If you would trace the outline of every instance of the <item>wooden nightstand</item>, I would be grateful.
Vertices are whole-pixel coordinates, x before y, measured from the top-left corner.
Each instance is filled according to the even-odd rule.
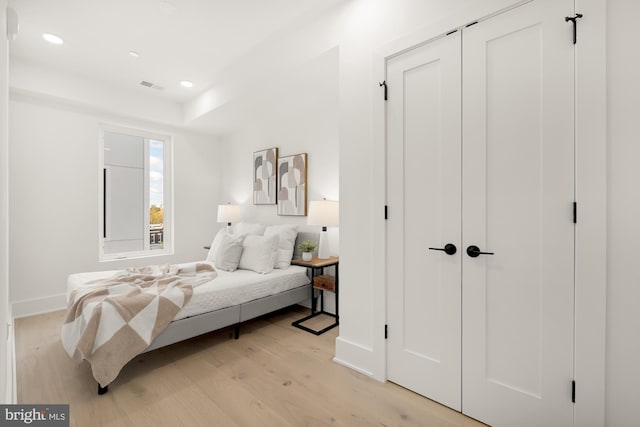
[[[312,284],[311,291],[311,314],[292,323],[293,326],[314,334],[319,335],[339,325],[339,257],[331,257],[327,259],[319,259],[315,257],[310,261],[304,261],[300,259],[296,259],[292,260],[291,264],[307,267]],[[321,314],[324,314],[335,318],[334,323],[320,330],[314,330],[301,324],[306,321]],[[329,291],[335,293],[335,314],[324,311],[324,291]],[[335,265],[335,276],[324,275],[324,269]],[[316,312],[316,302],[315,291],[317,288],[320,292],[320,310]]]

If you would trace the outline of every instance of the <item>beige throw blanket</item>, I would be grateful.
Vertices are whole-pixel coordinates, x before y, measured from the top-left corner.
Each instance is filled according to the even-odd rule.
[[[214,279],[217,274],[212,266],[206,263],[194,263],[187,266],[166,265],[127,269],[110,278],[93,281],[72,293],[67,314],[62,329],[62,343],[68,354],[77,361],[88,360],[91,364],[93,375],[100,385],[105,386],[114,380],[124,365],[146,348],[160,332],[166,328],[181,308],[190,300],[194,287]]]

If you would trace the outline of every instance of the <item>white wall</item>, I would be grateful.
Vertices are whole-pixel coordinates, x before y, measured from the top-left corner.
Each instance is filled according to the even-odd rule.
[[[224,147],[223,202],[230,201],[241,204],[244,220],[268,223],[289,223],[306,224],[306,217],[288,216],[277,216],[276,205],[252,205],[252,152],[272,147],[278,147],[280,157],[308,152],[308,201],[324,198],[339,200],[338,175],[338,48],[327,51],[302,67],[292,70],[288,85],[279,85],[253,99],[245,114],[245,122],[240,129],[221,138],[221,143]]]
[[[332,21],[328,26],[326,17],[333,18],[336,12],[341,10],[345,0],[340,0],[338,5],[330,5],[322,14],[303,17],[284,27],[233,63],[227,68],[216,73],[215,84],[185,104],[185,120],[189,125],[199,129],[226,130],[245,125],[246,104],[242,105],[242,100],[258,98],[269,91],[275,95],[274,104],[278,104],[278,91],[282,86],[286,92],[291,83],[290,78],[297,79],[293,72],[296,68],[304,67],[335,46],[339,37],[339,30]],[[240,112],[233,115],[233,111]]]
[[[153,90],[140,86],[127,90],[116,88],[90,81],[83,77],[48,70],[18,59],[12,58],[10,69],[11,78],[10,83],[12,93],[33,94],[60,103],[67,103],[72,106],[82,105],[86,110],[92,110],[102,114],[109,113],[130,117],[138,120],[153,121],[166,125],[179,126],[183,124],[183,117],[181,105],[161,98]]]
[[[10,315],[8,294],[9,282],[9,269],[8,232],[9,228],[8,219],[8,206],[9,198],[8,175],[9,166],[8,153],[8,104],[9,100],[8,89],[8,42],[6,36],[6,0],[0,0],[0,402],[11,403],[11,379],[8,374],[11,370],[11,361],[7,353],[8,344],[6,323],[10,321]]]
[[[272,147],[278,147],[280,156],[307,153],[308,202],[325,198],[339,201],[338,157],[339,153],[338,134],[338,48],[333,48],[310,60],[302,66],[286,69],[286,76],[279,76],[279,85],[267,85],[258,93],[254,92],[249,102],[244,104],[243,124],[236,131],[221,138],[221,144],[224,148],[224,165],[222,171],[222,195],[219,203],[233,202],[241,205],[243,221],[269,224],[288,223],[298,224],[301,231],[320,231],[320,227],[307,226],[307,216],[278,216],[276,205],[252,205],[252,160],[253,152]],[[339,255],[339,228],[333,227],[328,229],[331,255]],[[325,310],[335,312],[334,294],[326,293]]]
[[[640,309],[640,270],[638,266],[640,234],[640,141],[638,135],[638,120],[640,116],[640,81],[637,76],[640,65],[640,55],[637,44],[640,39],[640,29],[635,20],[640,13],[640,3],[626,0],[607,0],[607,61],[608,183],[608,231],[607,322],[606,425],[610,427],[640,425],[640,414],[637,409],[640,378]]]
[[[215,139],[143,122],[130,121],[112,116],[98,115],[81,107],[72,108],[68,105],[60,105],[35,97],[12,94],[10,105],[10,254],[10,299],[13,304],[14,317],[64,307],[63,295],[65,291],[67,275],[74,272],[104,270],[158,263],[191,261],[205,258],[207,252],[202,248],[211,241],[215,225],[214,220],[220,182],[221,159]],[[99,222],[98,214],[99,188],[98,140],[100,123],[104,123],[149,130],[174,136],[174,193],[175,255],[99,263],[98,258]]]

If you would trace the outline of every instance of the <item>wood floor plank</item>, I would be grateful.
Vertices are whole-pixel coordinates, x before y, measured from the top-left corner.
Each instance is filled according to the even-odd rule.
[[[239,340],[232,339],[233,330],[228,328],[137,356],[124,367],[106,395],[98,396],[88,363],[77,364],[68,357],[61,344],[59,334],[65,312],[55,312],[16,320],[16,360],[19,403],[70,403],[71,426],[292,426],[403,426],[474,427],[484,425],[392,383],[382,383],[332,362],[338,327],[318,337],[294,327],[290,323],[308,314],[308,309],[296,307],[243,323]],[[330,323],[332,318],[322,316],[311,320],[314,328]]]

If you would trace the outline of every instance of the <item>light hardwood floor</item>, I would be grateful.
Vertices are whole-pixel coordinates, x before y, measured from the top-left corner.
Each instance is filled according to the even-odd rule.
[[[333,362],[336,328],[318,337],[292,327],[291,322],[303,316],[308,310],[296,307],[242,324],[240,340],[233,340],[231,327],[138,356],[125,367],[105,395],[99,396],[87,362],[78,365],[69,358],[62,347],[59,334],[64,315],[62,311],[16,320],[17,391],[19,403],[69,403],[72,426],[313,426],[402,426],[467,427],[484,425],[392,383],[381,383]]]

